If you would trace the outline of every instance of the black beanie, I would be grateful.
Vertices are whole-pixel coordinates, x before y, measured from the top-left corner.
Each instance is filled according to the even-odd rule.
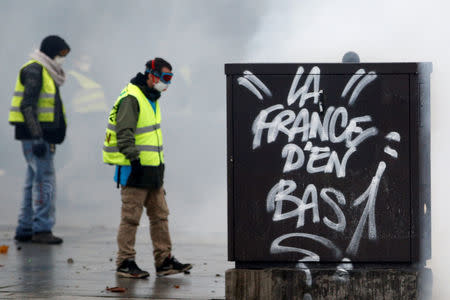
[[[66,49],[70,51],[70,47],[69,46],[65,41],[65,40],[58,36],[54,35],[50,35],[43,39],[43,40],[40,47],[40,51],[47,55],[49,57],[53,59],[59,52]]]

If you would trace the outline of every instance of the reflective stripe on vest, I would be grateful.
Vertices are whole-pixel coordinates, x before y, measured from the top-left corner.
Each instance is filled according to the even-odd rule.
[[[137,99],[139,107],[139,115],[134,135],[136,148],[139,152],[139,158],[142,165],[147,166],[158,166],[164,162],[163,146],[162,139],[162,133],[160,127],[161,115],[158,101],[156,104],[156,112],[151,106],[149,101],[138,87],[132,84],[129,84],[121,93],[111,111],[109,117],[103,149],[103,159],[105,163],[116,165],[130,165],[130,161],[119,151],[117,143],[116,122],[116,116],[122,100],[129,95]]]
[[[40,113],[52,113],[54,112],[54,108],[38,108],[37,111],[38,115]],[[19,107],[12,107],[11,106],[10,111],[14,112],[18,112],[22,113],[21,112]]]
[[[135,133],[136,135],[139,134],[150,132],[154,131],[160,128],[160,124],[155,124],[157,125],[153,125],[140,128],[136,128]],[[108,123],[107,128],[113,131],[116,131],[116,126],[112,124]]]
[[[42,66],[42,85],[37,104],[37,117],[39,122],[48,123],[54,122],[55,118],[55,107],[56,87],[54,82],[46,68],[39,62],[35,60],[31,60],[24,65],[23,65],[18,75],[9,113],[9,122],[12,124],[19,124],[24,123],[24,116],[20,110],[20,106],[23,100],[25,88],[23,84],[21,83],[20,78],[21,71],[27,66],[33,63],[37,63]],[[64,118],[65,120],[65,110],[63,105],[61,102]]]
[[[160,147],[156,146],[140,145],[136,145],[136,148],[140,151],[141,151],[159,152],[163,150],[163,148],[161,145]],[[103,149],[103,151],[108,152],[119,152],[119,151],[118,147],[114,146],[104,146]]]
[[[56,94],[54,93],[40,93],[39,96],[39,98],[55,98]],[[24,96],[24,92],[20,92],[16,91],[17,92],[14,92],[13,96],[18,96],[22,97]]]

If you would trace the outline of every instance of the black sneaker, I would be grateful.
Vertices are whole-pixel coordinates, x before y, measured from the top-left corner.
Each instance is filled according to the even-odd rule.
[[[16,234],[14,238],[16,241],[21,242],[28,242],[32,240],[32,236],[30,233],[29,235],[25,234],[26,235],[22,234],[20,235]]]
[[[60,238],[53,235],[52,232],[39,232],[34,234],[33,235],[31,240],[33,243],[50,244],[59,244],[63,243],[63,240]]]
[[[145,278],[149,276],[149,272],[141,270],[137,265],[134,260],[124,260],[118,268],[117,267],[116,273],[119,277],[130,278]]]
[[[21,228],[17,230],[16,231],[14,239],[19,242],[26,242],[31,241],[32,237],[33,234],[32,229],[25,229]]]
[[[165,276],[180,273],[185,272],[193,268],[191,264],[183,264],[178,261],[174,256],[170,256],[165,259],[163,263],[160,267],[156,267],[157,275],[158,276]]]

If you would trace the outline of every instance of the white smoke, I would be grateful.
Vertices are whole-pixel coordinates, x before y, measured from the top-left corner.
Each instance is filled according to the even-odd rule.
[[[450,246],[449,236],[445,230],[449,224],[447,211],[450,207],[447,200],[447,171],[449,167],[448,156],[450,145],[446,136],[449,129],[448,118],[450,103],[447,99],[449,94],[450,40],[447,30],[450,26],[450,20],[447,15],[449,4],[443,1],[364,1],[353,0],[349,1],[312,1],[278,1],[269,8],[261,27],[247,47],[249,53],[247,57],[247,61],[269,62],[340,62],[344,53],[350,50],[357,52],[363,62],[433,62],[433,72],[431,76],[431,133],[432,231],[432,259],[431,264],[434,274],[433,299],[450,299],[450,287],[447,283],[450,273],[450,263],[447,250]]]

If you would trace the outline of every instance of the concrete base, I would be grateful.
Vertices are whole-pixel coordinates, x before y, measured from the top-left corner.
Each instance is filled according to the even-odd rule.
[[[320,299],[391,299],[395,300],[404,299],[410,300],[419,299],[431,299],[432,281],[432,269],[424,268],[419,269],[406,267],[398,268],[379,268],[371,267],[357,268],[347,271],[336,272],[336,268],[329,268],[306,269],[271,268],[258,270],[252,269],[229,269],[226,273],[226,298],[235,300],[242,299],[256,299],[260,300],[271,299],[297,299],[301,300]]]

